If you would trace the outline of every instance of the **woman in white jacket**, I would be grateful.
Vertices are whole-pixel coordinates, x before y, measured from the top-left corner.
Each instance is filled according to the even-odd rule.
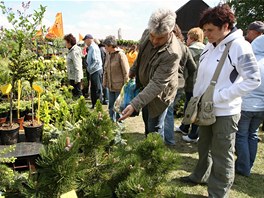
[[[70,83],[70,85],[74,87],[72,92],[74,97],[75,97],[79,98],[82,94],[81,85],[81,81],[83,78],[82,59],[82,51],[80,47],[76,45],[76,39],[72,34],[68,34],[64,36],[64,38],[65,44],[69,51],[68,50],[66,65],[67,63],[67,67],[68,79]]]
[[[215,87],[214,96],[213,100],[216,118],[216,122],[209,126],[199,126],[199,134],[198,149],[199,159],[196,167],[190,176],[181,178],[182,181],[198,184],[203,183],[208,183],[208,191],[209,197],[220,198],[228,197],[229,192],[234,180],[234,151],[237,128],[241,110],[241,97],[259,86],[260,82],[260,75],[258,66],[250,44],[244,39],[242,31],[238,30],[234,27],[235,17],[229,6],[225,4],[210,8],[204,12],[200,21],[200,25],[209,41],[201,55],[197,78],[194,88],[193,96],[202,96],[209,85],[216,68],[226,46],[226,44],[232,41],[232,44]]]

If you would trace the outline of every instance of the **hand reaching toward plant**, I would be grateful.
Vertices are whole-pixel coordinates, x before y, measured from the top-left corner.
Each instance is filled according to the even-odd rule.
[[[135,110],[132,105],[128,105],[124,110],[122,113],[122,117],[118,120],[120,121],[124,120],[132,115]]]

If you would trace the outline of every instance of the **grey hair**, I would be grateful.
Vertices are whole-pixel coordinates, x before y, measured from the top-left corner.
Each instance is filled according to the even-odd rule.
[[[109,37],[108,35],[104,41],[104,45],[116,47],[117,45],[117,41],[115,37],[115,36],[110,35]]]
[[[174,29],[176,21],[176,14],[174,11],[167,9],[159,9],[153,13],[152,14],[150,18],[148,23],[148,27],[149,31],[155,34],[160,35],[171,32]]]

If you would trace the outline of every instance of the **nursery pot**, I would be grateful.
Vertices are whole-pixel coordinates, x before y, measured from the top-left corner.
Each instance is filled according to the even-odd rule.
[[[1,117],[0,120],[0,126],[5,123],[6,123],[7,119],[7,117]]]
[[[32,115],[33,114],[29,113],[25,116],[25,121],[32,121]],[[35,114],[34,116],[34,120],[36,120]]]
[[[27,142],[41,142],[42,140],[43,126],[42,122],[41,124],[36,126],[26,125],[25,124],[23,125],[25,133],[25,138]]]
[[[24,117],[20,117],[22,118],[17,119],[15,122],[19,124],[20,128],[19,126],[19,130],[23,130]]]
[[[1,144],[5,145],[9,145],[16,144],[18,142],[19,136],[19,126],[18,124],[14,124],[14,126],[10,128],[11,127],[0,127],[0,134]]]

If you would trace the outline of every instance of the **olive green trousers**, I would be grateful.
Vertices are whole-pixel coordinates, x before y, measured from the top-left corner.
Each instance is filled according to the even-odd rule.
[[[190,179],[198,183],[208,183],[208,194],[210,198],[227,198],[229,194],[230,189],[233,183],[235,174],[234,166],[235,164],[234,151],[235,145],[236,133],[238,129],[238,122],[240,118],[240,115],[236,115],[230,116],[217,117],[216,121],[213,125],[207,126],[199,126],[199,134],[198,149],[199,159],[197,164],[193,172],[190,176]]]

